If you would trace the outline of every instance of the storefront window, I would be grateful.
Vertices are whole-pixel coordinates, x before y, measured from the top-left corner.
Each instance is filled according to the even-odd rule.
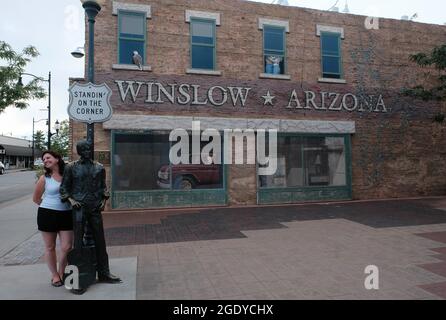
[[[115,134],[115,143],[113,159],[114,173],[113,186],[116,191],[154,190],[159,188],[157,183],[158,173],[162,166],[167,164],[167,169],[169,162],[169,135],[165,132],[161,132],[154,134]]]
[[[277,150],[277,170],[274,175],[266,176],[259,176],[259,184],[260,188],[279,188],[298,187],[321,186],[346,186],[346,178],[345,145],[344,137],[317,137],[279,136]]]
[[[216,189],[223,188],[223,166],[218,164],[171,164],[169,158],[169,153],[171,145],[176,143],[169,141],[169,132],[155,132],[148,134],[123,134],[119,133],[115,134],[115,143],[113,159],[114,172],[113,185],[115,191],[138,191],[161,190],[182,190],[205,189]]]

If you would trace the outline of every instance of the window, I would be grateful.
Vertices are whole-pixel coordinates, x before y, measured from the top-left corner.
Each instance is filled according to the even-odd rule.
[[[321,32],[321,42],[322,64],[322,68],[323,78],[341,79],[342,75],[341,56],[341,34],[337,33],[325,32]]]
[[[263,28],[264,32],[264,67],[265,73],[270,74],[285,74],[285,62],[286,58],[285,51],[285,33],[286,31],[284,27],[270,26],[265,25]]]
[[[215,32],[216,24],[215,20],[191,19],[190,22],[191,46],[191,65],[192,69],[198,69],[215,70],[215,51],[216,47]]]
[[[116,191],[130,191],[153,190],[159,189],[158,182],[159,171],[165,172],[169,176],[169,153],[170,145],[168,132],[153,132],[153,134],[130,134],[120,133],[115,135],[114,164],[114,170],[113,189]]]
[[[277,155],[277,170],[275,174],[270,176],[259,176],[259,187],[264,188],[308,187],[315,186],[344,186],[347,184],[346,171],[346,154],[345,141],[344,137],[317,136],[313,137],[308,137],[293,135],[278,136]]]
[[[169,154],[171,147],[177,142],[169,142],[169,136],[170,132],[164,131],[153,131],[149,133],[116,133],[114,137],[113,166],[114,175],[113,178],[113,191],[151,191],[158,190],[173,191],[171,190],[219,189],[223,189],[223,165],[211,163],[190,164],[180,164],[174,165],[170,163]],[[189,146],[192,146],[192,138],[190,134]],[[207,143],[202,142],[202,148]]]
[[[118,58],[119,64],[133,64],[133,59],[134,51],[137,51],[143,60],[143,64],[145,64],[146,40],[146,12],[139,12],[123,11],[119,10],[118,14],[119,36],[119,41]]]

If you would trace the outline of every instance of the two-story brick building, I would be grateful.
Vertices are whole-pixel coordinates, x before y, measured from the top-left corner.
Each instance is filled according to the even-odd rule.
[[[446,111],[444,103],[418,101],[401,95],[401,90],[424,81],[422,70],[409,60],[410,54],[428,50],[446,42],[446,27],[391,19],[371,20],[363,16],[300,8],[271,5],[239,0],[122,0],[104,1],[96,22],[95,43],[95,83],[107,83],[112,90],[113,118],[95,128],[96,158],[105,164],[112,193],[111,209],[222,205],[247,205],[297,202],[312,200],[362,199],[442,195],[446,193],[446,169],[443,165],[446,153],[446,124],[433,121],[435,114]],[[274,175],[259,176],[259,164],[172,165],[169,160],[169,151],[174,142],[169,141],[170,131],[180,128],[191,130],[193,120],[200,121],[200,130],[213,129],[222,132],[226,129],[277,129],[277,169]],[[72,146],[85,135],[85,125],[71,121]],[[142,67],[132,63],[135,50],[142,57]]]

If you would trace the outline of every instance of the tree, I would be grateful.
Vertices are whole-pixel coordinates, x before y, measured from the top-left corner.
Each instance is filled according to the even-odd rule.
[[[45,135],[43,131],[39,130],[34,134],[34,145],[36,149],[45,150],[47,148],[45,140]]]
[[[10,45],[3,41],[0,41],[0,61],[5,61],[7,66],[0,66],[0,115],[8,106],[14,106],[20,109],[24,109],[28,107],[26,100],[44,98],[46,94],[43,88],[39,85],[40,79],[33,79],[26,85],[21,86],[17,85],[22,73],[24,73],[26,65],[32,60],[30,59],[37,57],[39,54],[36,48],[32,46],[29,46],[23,49],[21,53],[15,52]]]
[[[69,153],[69,121],[65,120],[60,123],[60,129],[58,134],[53,136],[52,137],[51,149],[56,152],[60,154],[61,154],[62,157],[67,157]]]
[[[427,86],[420,84],[412,88],[403,90],[403,94],[409,96],[422,99],[424,101],[446,101],[446,44],[444,44],[434,48],[430,53],[419,53],[410,55],[410,60],[417,63],[420,67],[433,69],[437,72],[433,80],[431,72],[425,73]],[[435,115],[434,120],[438,122],[443,122],[445,118],[444,113],[440,112]]]

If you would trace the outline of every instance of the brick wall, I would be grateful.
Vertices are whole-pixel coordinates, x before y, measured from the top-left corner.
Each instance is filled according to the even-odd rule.
[[[204,0],[181,0],[123,1],[131,3],[151,4],[152,15],[147,24],[147,62],[152,68],[152,72],[112,70],[112,65],[117,62],[117,17],[112,15],[112,1],[106,1],[96,22],[96,82],[107,82],[113,90],[112,104],[115,114],[195,115],[221,117],[244,117],[322,120],[353,120],[356,124],[356,132],[352,138],[353,199],[439,195],[446,193],[446,169],[443,164],[446,154],[446,125],[431,120],[438,111],[446,112],[446,104],[417,101],[400,96],[401,89],[422,82],[431,81],[423,76],[424,71],[408,60],[409,54],[425,51],[446,41],[446,27],[442,26],[387,19],[379,19],[379,30],[367,30],[364,26],[365,17],[361,16],[298,8],[293,8],[235,0],[214,1]],[[235,108],[229,103],[217,108],[209,105],[203,107],[168,104],[146,104],[143,97],[136,101],[120,101],[115,79],[123,80],[156,81],[164,83],[185,83],[201,85],[205,89],[214,85],[251,87],[252,98],[246,108]],[[185,22],[185,10],[220,12],[222,25],[217,27],[217,68],[223,76],[207,76],[187,75],[186,70],[189,66],[189,24]],[[383,95],[389,113],[361,112],[330,112],[315,110],[295,110],[286,108],[290,90],[299,90],[300,99],[305,90],[328,92]],[[289,21],[290,31],[287,35],[287,72],[291,77],[291,81],[264,79],[258,79],[263,70],[262,45],[263,33],[258,28],[258,17]],[[320,49],[320,38],[316,36],[316,24],[344,27],[345,39],[341,41],[345,84],[317,83],[321,76]],[[255,203],[255,179],[251,179],[253,169],[233,166],[229,174],[230,203]],[[95,138],[96,150],[110,150],[110,132],[102,129],[102,125],[96,125]],[[268,89],[276,96],[275,107],[264,107],[261,97]],[[72,123],[73,141],[85,136],[84,125]]]

